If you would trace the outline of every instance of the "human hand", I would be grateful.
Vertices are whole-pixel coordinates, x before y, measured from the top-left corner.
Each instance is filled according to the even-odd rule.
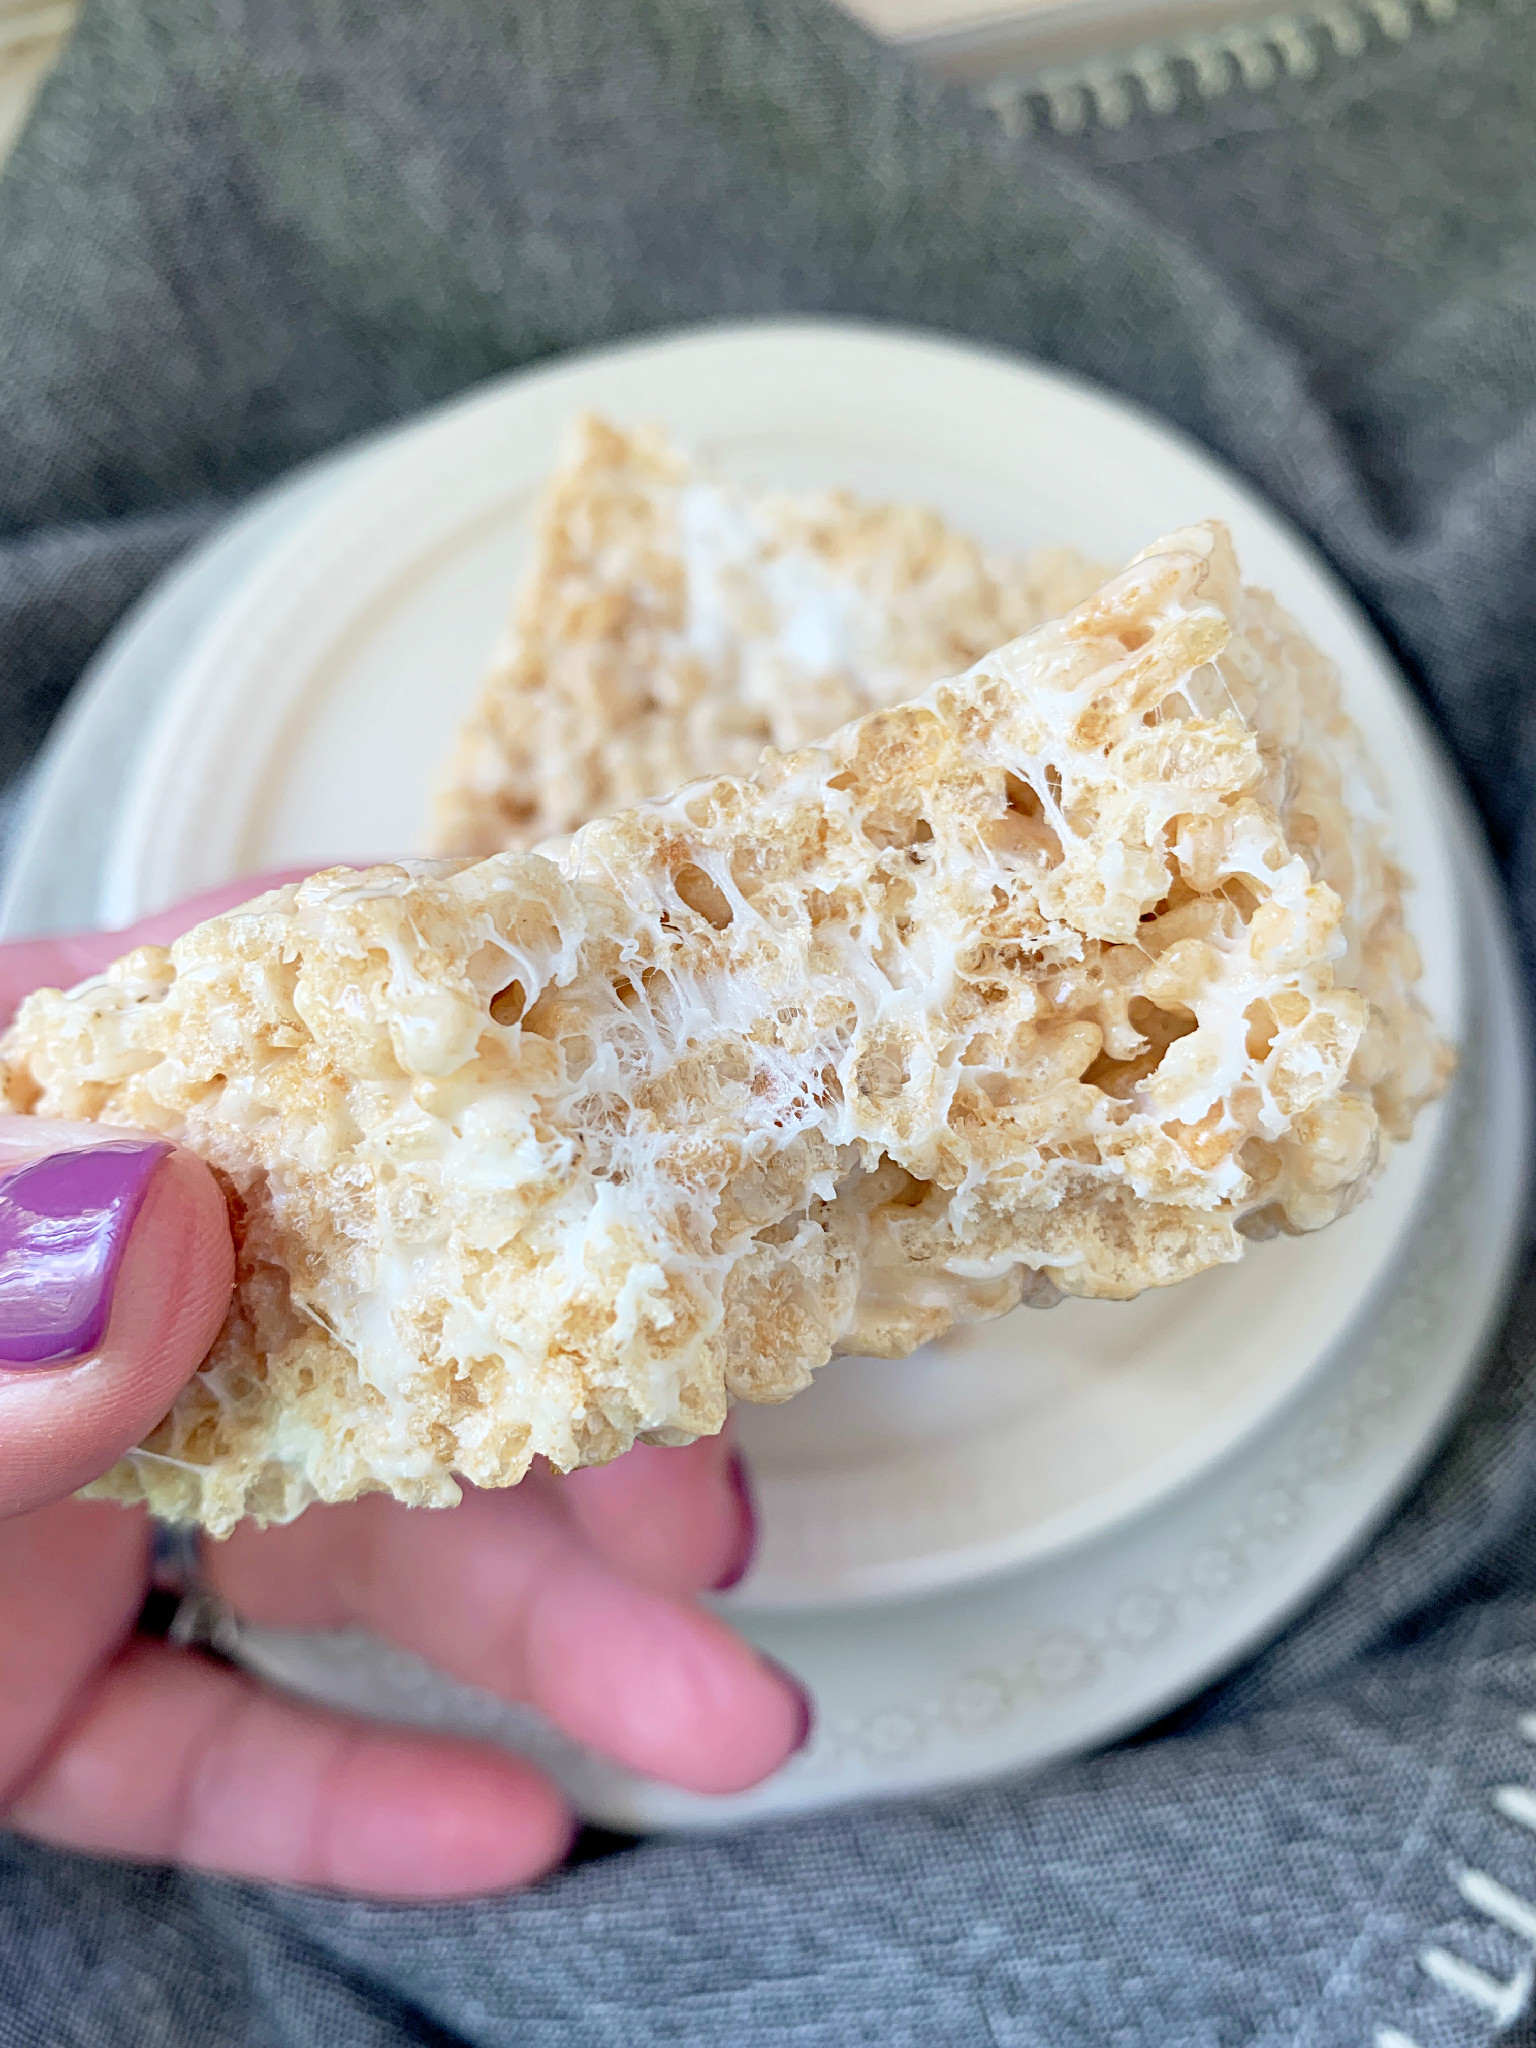
[[[67,1498],[153,1427],[204,1355],[226,1309],[234,1269],[223,1195],[200,1160],[95,1127],[0,1116],[0,1823],[61,1846],[393,1898],[462,1897],[532,1880],[560,1862],[573,1828],[562,1798],[532,1767],[500,1750],[355,1722],[279,1696],[238,1671],[136,1630],[151,1578],[152,1526],[142,1512]],[[681,1450],[637,1449],[610,1466],[561,1478],[539,1471],[505,1494],[472,1492],[450,1512],[411,1511],[378,1496],[206,1547],[204,1581],[245,1618],[288,1628],[364,1626],[463,1680],[537,1707],[571,1736],[639,1771],[705,1793],[742,1789],[770,1773],[805,1739],[809,1709],[794,1683],[691,1602],[698,1591],[735,1582],[751,1554],[751,1509],[728,1443],[713,1438]],[[262,886],[249,884],[202,898],[126,932],[0,946],[0,1019],[35,985],[74,983],[136,944],[158,943]]]

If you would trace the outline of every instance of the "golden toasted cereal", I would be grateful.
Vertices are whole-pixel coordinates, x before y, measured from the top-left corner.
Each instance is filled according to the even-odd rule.
[[[958,670],[1086,596],[1105,574],[1064,548],[1015,562],[987,554],[926,509],[863,503],[846,493],[757,496],[701,474],[656,432],[624,433],[593,418],[580,420],[537,513],[534,558],[517,599],[511,633],[461,734],[437,803],[433,845],[445,855],[484,854],[535,843],[708,774],[751,773],[765,744],[789,751]]]
[[[563,1469],[719,1429],[731,1399],[786,1399],[838,1349],[901,1355],[954,1324],[1058,1293],[1124,1298],[1241,1256],[1247,1235],[1322,1226],[1353,1202],[1449,1065],[1412,990],[1417,968],[1361,751],[1328,666],[1268,597],[1243,590],[1224,531],[1202,526],[1166,538],[1078,608],[906,703],[875,712],[816,746],[586,826],[555,861],[535,853],[321,875],[131,957],[71,994],[34,994],[0,1048],[0,1080],[10,1109],[145,1127],[187,1143],[224,1176],[239,1245],[238,1297],[207,1363],[154,1434],[92,1490],[225,1533],[245,1514],[273,1520],[380,1487],[411,1503],[450,1503],[456,1472],[484,1486],[513,1484],[537,1453]]]

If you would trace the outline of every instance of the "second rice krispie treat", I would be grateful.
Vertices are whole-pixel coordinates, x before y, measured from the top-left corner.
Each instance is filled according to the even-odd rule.
[[[533,844],[706,774],[751,772],[765,744],[789,750],[954,673],[1085,596],[1103,576],[1070,550],[1049,550],[1020,563],[987,553],[926,509],[864,503],[847,493],[755,495],[700,473],[656,432],[624,433],[590,417],[579,421],[538,512],[533,561],[517,595],[508,638],[459,737],[435,810],[434,849],[445,854],[481,854]]]

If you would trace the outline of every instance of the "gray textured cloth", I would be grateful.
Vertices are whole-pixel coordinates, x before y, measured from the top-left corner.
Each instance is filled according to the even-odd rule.
[[[1238,462],[1313,534],[1370,606],[1450,735],[1481,802],[1528,935],[1536,928],[1536,769],[1526,676],[1535,622],[1536,20],[1479,1],[1295,84],[1067,140],[1015,141],[811,0],[124,0],[93,6],[0,188],[0,658],[4,663],[0,774],[21,767],[100,634],[150,575],[244,491],[340,437],[550,351],[688,318],[816,308],[918,321],[1035,352],[1130,392]],[[1331,1593],[1246,1671],[1143,1740],[1032,1781],[696,1842],[651,1842],[571,1867],[530,1895],[456,1909],[380,1909],[90,1863],[0,1840],[0,2048],[311,2048],[317,2044],[961,2044],[1016,2048],[1332,2048],[1482,2044],[1499,2022],[1429,1979],[1415,1958],[1432,1941],[1508,1983],[1531,1966],[1531,1944],[1463,1903],[1452,1879],[1468,1863],[1536,1897],[1536,1840],[1493,1814],[1488,1787],[1530,1775],[1517,1717],[1536,1706],[1536,1295],[1522,1302],[1467,1420],[1409,1506]]]

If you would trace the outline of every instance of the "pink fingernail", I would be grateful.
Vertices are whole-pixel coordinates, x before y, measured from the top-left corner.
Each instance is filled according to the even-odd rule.
[[[45,1155],[10,1171],[0,1181],[0,1367],[14,1369],[66,1363],[89,1356],[104,1338],[122,1257],[156,1167],[174,1149],[164,1141],[127,1140]]]
[[[757,1524],[756,1511],[745,1461],[737,1449],[729,1454],[726,1471],[727,1480],[738,1502],[741,1520],[741,1537],[737,1552],[721,1577],[713,1584],[712,1591],[727,1592],[741,1582],[751,1565],[757,1545]]]

